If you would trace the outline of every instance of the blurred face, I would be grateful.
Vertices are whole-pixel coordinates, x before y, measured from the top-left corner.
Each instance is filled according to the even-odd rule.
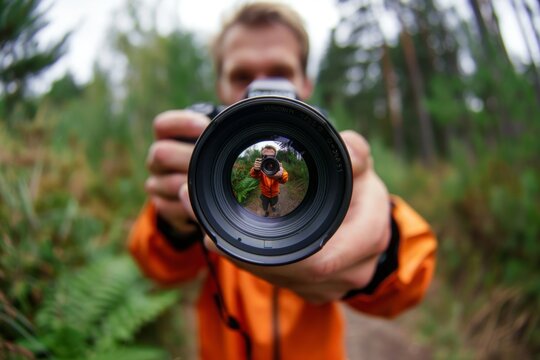
[[[236,25],[229,29],[223,40],[223,59],[221,73],[217,85],[218,94],[221,100],[225,105],[229,105],[244,98],[246,88],[253,80],[271,77],[279,77],[288,79],[295,87],[299,97],[304,100],[308,99],[312,92],[312,84],[303,72],[300,57],[300,47],[296,38],[290,29],[280,23],[257,27],[248,27],[241,25]]]
[[[263,157],[275,157],[276,154],[275,154],[274,150],[268,148],[264,148],[261,153]]]

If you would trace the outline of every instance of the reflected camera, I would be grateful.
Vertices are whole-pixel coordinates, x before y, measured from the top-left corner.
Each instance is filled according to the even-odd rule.
[[[273,176],[279,171],[280,167],[280,165],[278,161],[273,157],[263,157],[262,161],[261,162],[261,171],[268,176]]]
[[[289,81],[282,79],[255,80],[248,88],[246,98],[228,107],[203,105],[198,105],[191,108],[212,117],[212,121],[196,142],[188,173],[190,199],[198,221],[218,248],[236,259],[260,265],[280,265],[298,261],[320,250],[341,224],[349,206],[352,190],[352,175],[350,161],[345,145],[337,131],[319,110],[297,99],[295,89]],[[262,151],[266,146],[275,149],[275,156],[262,157]],[[253,165],[256,159],[262,159],[259,171]],[[281,168],[284,174],[278,179],[274,176]]]

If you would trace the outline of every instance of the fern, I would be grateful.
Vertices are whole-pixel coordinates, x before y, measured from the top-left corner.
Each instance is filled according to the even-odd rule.
[[[250,193],[258,187],[259,182],[255,179],[250,177],[247,177],[243,179],[235,186],[234,190],[237,201],[241,204],[248,198]]]
[[[139,296],[146,291],[145,286],[133,286],[129,291],[124,293],[123,301],[110,311],[108,315],[103,321],[99,330],[99,333],[95,334],[98,340],[96,344],[97,348],[109,348],[122,341],[130,341],[135,333],[142,325],[155,318],[165,309],[174,304],[177,300],[177,295],[173,292],[169,292],[147,296]]]
[[[152,348],[132,347],[127,348],[125,347],[121,347],[110,350],[98,353],[91,355],[86,358],[89,360],[148,360],[163,359],[167,358],[166,352]]]
[[[36,318],[39,342],[45,346],[37,348],[29,346],[36,353],[47,353],[61,359],[76,358],[109,359],[156,359],[163,358],[162,353],[148,348],[140,349],[129,347],[137,331],[144,325],[155,318],[178,300],[178,291],[170,291],[150,294],[150,284],[141,278],[138,271],[130,258],[124,256],[101,260],[88,266],[73,274],[64,274],[59,277],[55,287],[49,291]],[[118,354],[125,354],[124,358]]]

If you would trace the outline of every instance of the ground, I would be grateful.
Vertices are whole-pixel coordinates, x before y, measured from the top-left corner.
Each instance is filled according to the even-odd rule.
[[[343,306],[346,323],[346,344],[348,360],[428,360],[434,358],[431,349],[418,343],[407,324],[411,317],[415,318],[415,310],[410,311],[403,316],[409,319],[387,320],[364,315],[347,307]],[[176,308],[161,319],[169,324],[156,327],[160,329],[168,329],[168,333],[165,337],[170,339],[170,343],[163,346],[172,354],[172,359],[197,359],[197,337],[196,318],[194,312],[194,303],[198,290],[196,285],[191,291],[184,291],[183,306]],[[175,322],[171,319],[183,319],[181,326],[170,326]],[[178,334],[185,334],[179,344]]]
[[[303,197],[296,191],[290,191],[290,183],[285,183],[287,184],[280,185],[280,189],[279,200],[277,206],[277,211],[275,212],[270,211],[269,217],[276,217],[285,215],[289,213],[296,208],[301,201]],[[262,216],[263,212],[261,204],[260,195],[260,190],[257,188],[256,190],[252,191],[245,203],[244,207],[252,212]]]
[[[348,359],[353,360],[373,359],[382,360],[392,360],[396,359],[405,360],[417,360],[432,359],[432,354],[429,348],[420,345],[400,322],[396,320],[388,320],[371,317],[366,316],[344,306],[347,330],[346,335],[346,343]],[[407,316],[415,316],[410,314]]]

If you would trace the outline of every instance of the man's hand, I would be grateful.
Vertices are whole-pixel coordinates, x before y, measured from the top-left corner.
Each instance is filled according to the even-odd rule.
[[[386,188],[373,169],[369,146],[363,137],[351,131],[342,132],[342,136],[347,146],[351,158],[353,173],[353,193],[349,209],[340,228],[319,252],[297,263],[274,267],[258,266],[231,259],[238,266],[280,287],[288,288],[313,303],[322,303],[339,299],[349,290],[366,287],[373,276],[380,255],[387,248],[390,236],[390,213],[389,196]],[[219,252],[214,243],[207,236],[204,243],[212,251]]]
[[[181,201],[178,194],[182,191],[187,191],[187,173],[194,143],[178,141],[178,139],[196,140],[207,126],[210,120],[205,115],[185,110],[174,110],[165,112],[157,116],[154,120],[153,126],[156,140],[150,148],[147,159],[147,164],[150,174],[145,184],[145,189],[159,214],[180,232],[190,233],[195,230],[195,226],[192,222],[188,222],[189,216],[192,212],[189,201]]]
[[[261,167],[262,160],[261,158],[257,158],[254,163],[253,168],[257,171],[259,171]]]
[[[275,173],[272,177],[273,178],[278,180],[282,178],[283,176],[283,167],[280,161],[279,165],[280,165],[279,171]]]

